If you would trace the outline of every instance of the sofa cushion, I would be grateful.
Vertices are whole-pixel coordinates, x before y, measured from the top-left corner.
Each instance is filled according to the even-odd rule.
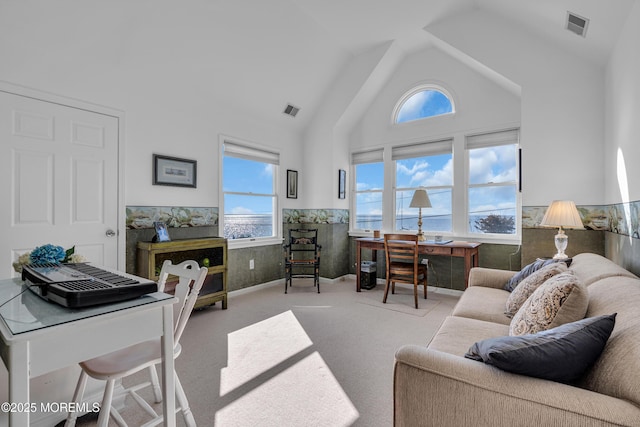
[[[591,253],[582,253],[574,257],[572,262],[570,268],[578,277],[583,285],[589,287],[591,284],[608,277],[623,276],[623,277],[638,278],[635,275],[621,266],[602,256]]]
[[[539,286],[555,275],[566,271],[567,267],[565,263],[559,263],[555,262],[543,267],[531,274],[521,281],[509,295],[506,304],[505,313],[510,319],[518,311],[523,304]]]
[[[590,299],[587,316],[598,316],[603,314],[617,312],[616,323],[614,330],[601,356],[580,383],[581,387],[600,393],[626,400],[640,407],[640,314],[640,280],[628,277],[617,276],[599,280],[588,287]]]
[[[589,302],[588,290],[580,284],[578,279],[570,270],[556,275],[549,279],[535,290],[514,316],[510,325],[510,335],[521,335],[535,333],[584,318]]]
[[[462,357],[473,343],[479,340],[507,335],[509,330],[509,326],[475,319],[460,317],[448,316],[443,322],[438,331],[428,345],[429,349],[435,350]]]
[[[489,288],[481,286],[474,286],[466,289],[456,305],[452,313],[453,316],[464,317],[499,323],[505,325],[509,325],[511,320],[504,313],[506,301],[510,293],[501,289],[495,288]]]
[[[540,269],[550,264],[560,262],[564,262],[567,266],[571,266],[572,258],[568,258],[566,259],[538,259],[521,269],[521,271],[517,273],[504,285],[503,289],[512,292],[519,283],[531,274]]]
[[[487,363],[509,372],[567,383],[573,382],[580,378],[584,373],[600,356],[614,327],[616,314],[584,319],[534,334],[492,338],[477,342],[471,346],[465,357]]]

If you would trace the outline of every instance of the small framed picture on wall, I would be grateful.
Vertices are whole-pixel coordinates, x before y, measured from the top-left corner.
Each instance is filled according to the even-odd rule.
[[[294,170],[287,170],[287,198],[297,199],[298,193],[298,172]]]
[[[339,169],[338,190],[338,198],[341,199],[345,199],[346,195],[346,171],[341,169]]]
[[[179,186],[196,188],[197,168],[197,161],[155,154],[153,156],[153,185]]]

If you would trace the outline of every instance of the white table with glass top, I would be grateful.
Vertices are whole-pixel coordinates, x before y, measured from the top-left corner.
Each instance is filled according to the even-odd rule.
[[[173,346],[173,296],[158,292],[127,301],[78,309],[69,309],[42,299],[27,289],[21,280],[17,279],[0,280],[0,356],[8,370],[9,380],[9,406],[1,408],[9,414],[9,426],[29,426],[30,410],[38,410],[29,400],[29,386],[31,378],[150,339],[161,337],[162,355],[163,412],[165,426],[175,426],[175,392]]]

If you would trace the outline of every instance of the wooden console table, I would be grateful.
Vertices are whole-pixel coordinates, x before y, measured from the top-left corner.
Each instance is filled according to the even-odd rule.
[[[208,267],[208,272],[196,303],[195,308],[213,304],[217,301],[222,301],[222,308],[227,309],[227,239],[220,237],[212,237],[208,238],[184,239],[165,242],[137,242],[137,275],[157,281],[163,262],[168,259],[177,264],[186,260],[195,260],[200,266]],[[166,291],[171,293],[177,282],[173,282],[169,279]]]
[[[477,267],[479,262],[478,257],[478,247],[482,244],[480,243],[461,241],[452,241],[452,242],[440,244],[429,242],[419,242],[419,253],[422,254],[455,257],[460,257],[464,258],[465,266],[465,289],[468,285],[469,273],[472,267]],[[384,238],[358,238],[356,241],[356,288],[357,292],[361,292],[361,285],[360,278],[361,252],[363,248],[372,250],[372,259],[376,259],[378,250],[384,251]]]

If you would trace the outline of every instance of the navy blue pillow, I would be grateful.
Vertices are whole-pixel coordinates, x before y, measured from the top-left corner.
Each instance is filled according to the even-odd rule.
[[[538,259],[532,263],[527,265],[519,272],[515,275],[504,285],[503,289],[507,291],[512,292],[519,283],[531,274],[540,269],[550,264],[557,262],[565,262],[568,268],[571,264],[573,258],[559,259],[552,259]]]
[[[614,327],[616,314],[587,318],[534,334],[500,337],[483,340],[472,345],[465,357],[492,365],[509,372],[565,383],[572,383],[581,377],[590,366],[599,358]]]

